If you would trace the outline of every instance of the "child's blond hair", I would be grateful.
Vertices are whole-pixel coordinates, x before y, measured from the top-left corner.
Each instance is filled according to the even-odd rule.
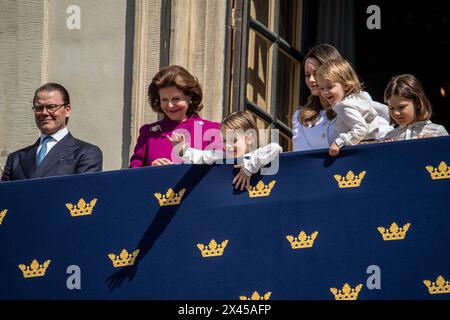
[[[362,91],[362,85],[356,73],[348,61],[344,59],[331,59],[326,62],[315,71],[316,77],[319,81],[324,80],[341,83],[344,89],[345,93],[345,97],[352,94],[358,93]]]
[[[323,108],[321,104],[319,96],[315,96],[311,94],[308,98],[306,104],[300,109],[298,121],[304,126],[315,125],[318,120],[320,112]],[[308,59],[312,60],[316,60],[321,65],[332,59],[337,59],[342,58],[338,50],[334,47],[328,44],[319,44],[308,51],[303,60],[303,64],[307,64],[306,63]],[[325,108],[325,114],[329,120],[335,119],[336,115],[335,111],[331,108]]]
[[[228,115],[222,120],[221,125],[221,129],[228,130],[226,129],[233,130],[242,130],[244,133],[250,130],[251,134],[255,136],[256,141],[257,145],[259,144],[258,133],[258,128],[256,122],[255,116],[251,112],[247,111],[238,111]]]

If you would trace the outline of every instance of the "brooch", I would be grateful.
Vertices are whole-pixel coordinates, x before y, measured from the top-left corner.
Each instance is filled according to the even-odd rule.
[[[161,131],[161,129],[160,125],[155,125],[151,127],[150,130],[150,131],[154,132]]]

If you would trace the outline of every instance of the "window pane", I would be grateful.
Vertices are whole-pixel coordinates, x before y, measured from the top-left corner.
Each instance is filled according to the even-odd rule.
[[[250,14],[252,18],[257,20],[262,23],[268,28],[270,28],[269,24],[270,8],[270,0],[251,0],[250,7]]]
[[[283,152],[292,151],[292,142],[290,138],[286,137],[280,133],[279,138],[279,145],[282,147],[283,151]]]
[[[265,121],[259,117],[255,115],[257,122],[257,127],[260,129],[266,129],[263,131],[259,131],[259,142],[260,146],[265,145],[272,142],[278,143],[281,146],[285,152],[291,150],[291,139],[285,136],[280,132],[279,131],[278,137],[279,141],[272,140],[273,136],[272,136],[270,128],[270,124]]]
[[[253,30],[250,30],[249,35],[248,66],[247,64],[247,99],[265,110],[267,109],[267,92],[268,74],[267,76],[268,68],[268,53],[269,47],[267,42]]]
[[[300,26],[297,26],[298,11],[301,1],[299,0],[290,0],[288,1],[280,1],[279,35],[294,47],[299,49],[299,45],[300,41],[296,40],[297,36],[300,31]]]
[[[290,122],[292,115],[292,111],[296,94],[294,89],[295,81],[296,64],[286,55],[282,51],[278,51],[278,58],[277,65],[278,67],[276,83],[276,97],[275,116],[281,121],[290,126]]]

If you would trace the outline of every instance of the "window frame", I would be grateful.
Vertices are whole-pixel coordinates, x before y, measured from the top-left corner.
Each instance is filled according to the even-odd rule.
[[[302,80],[300,75],[303,69],[303,53],[293,46],[297,45],[301,49],[303,44],[303,34],[296,37],[297,43],[292,44],[279,35],[280,17],[280,0],[270,0],[269,19],[274,31],[250,15],[250,6],[251,0],[230,0],[229,16],[230,26],[228,34],[229,40],[228,44],[229,68],[229,79],[227,79],[227,87],[228,96],[225,100],[229,112],[249,110],[274,129],[279,129],[281,134],[288,138],[292,138],[292,131],[290,127],[290,121],[286,123],[276,117],[277,93],[277,82],[278,66],[280,51],[295,63],[296,67],[294,78],[289,80],[295,82],[294,94],[290,97],[295,99],[292,104],[300,104]],[[248,66],[249,36],[250,30],[254,31],[259,36],[268,43],[269,49],[268,61],[269,79],[267,89],[267,102],[270,112],[247,99],[247,89],[248,77],[247,70]],[[304,1],[300,1],[299,6],[302,13],[296,20],[293,27],[297,31],[302,29]]]

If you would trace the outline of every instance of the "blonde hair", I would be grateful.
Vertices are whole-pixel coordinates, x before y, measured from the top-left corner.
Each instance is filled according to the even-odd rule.
[[[426,95],[420,83],[417,78],[410,74],[405,74],[392,77],[384,93],[384,99],[386,103],[389,98],[394,95],[407,99],[413,100],[414,104],[416,117],[418,121],[422,121],[429,120],[432,114],[432,109],[431,104]]]
[[[318,96],[310,95],[307,100],[306,104],[302,107],[298,120],[301,123],[305,126],[312,124],[313,126],[317,122],[317,118],[323,108],[320,102],[320,98]],[[309,50],[304,59],[303,64],[305,64],[308,59],[314,59],[318,61],[321,65],[327,61],[333,59],[337,59],[341,58],[339,51],[334,47],[328,44],[321,44],[315,46]],[[328,119],[331,120],[335,118],[336,114],[331,108],[327,108],[325,112]]]
[[[353,68],[347,60],[343,59],[333,59],[328,61],[316,70],[316,78],[318,79],[341,83],[344,88],[346,97],[352,94],[358,93],[362,91],[362,85],[356,73]]]
[[[221,125],[221,129],[226,130],[241,130],[244,132],[251,131],[255,136],[257,145],[259,145],[258,132],[258,128],[256,124],[256,120],[254,116],[251,112],[247,111],[238,111],[228,115],[222,120]]]

